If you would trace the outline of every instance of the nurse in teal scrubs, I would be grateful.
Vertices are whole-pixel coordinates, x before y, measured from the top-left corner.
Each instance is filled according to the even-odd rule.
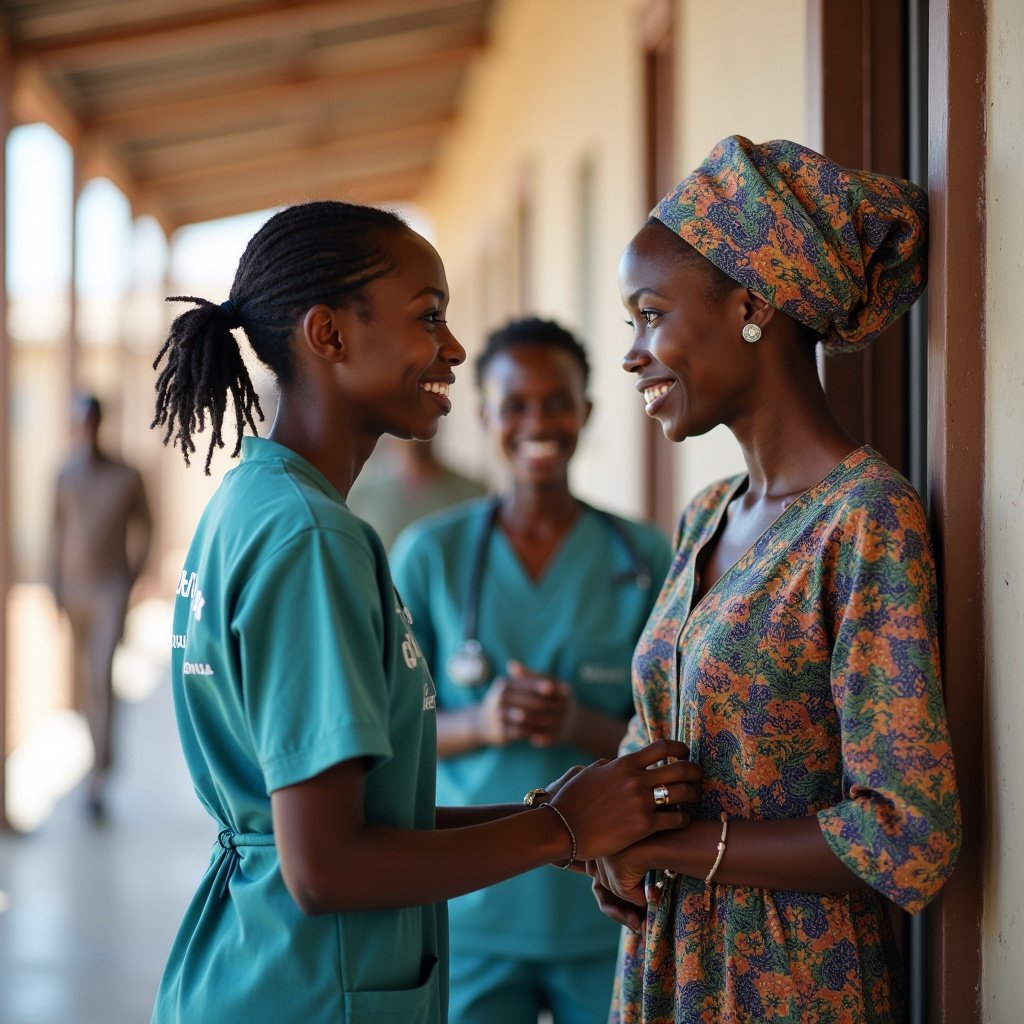
[[[550,862],[567,865],[621,849],[650,832],[688,824],[680,805],[696,798],[700,774],[683,761],[685,746],[670,741],[548,781],[531,777],[531,802],[456,809],[435,806],[436,692],[375,532],[346,508],[344,496],[381,435],[429,438],[450,406],[449,389],[465,353],[444,322],[449,293],[441,260],[430,245],[391,213],[337,202],[316,202],[283,209],[258,230],[241,258],[228,301],[217,305],[200,298],[174,321],[160,357],[155,421],[189,461],[204,427],[212,433],[206,460],[222,444],[227,408],[235,411],[235,453],[243,455],[205,509],[180,573],[174,610],[171,672],[178,728],[195,791],[211,816],[212,856],[171,948],[152,1019],[158,1024],[235,1021],[257,1024],[351,1022],[441,1024],[447,1009],[447,899]],[[263,415],[234,331],[239,328],[277,383],[278,413],[268,438],[241,436]]]
[[[532,319],[513,322],[492,333],[477,363],[482,421],[507,471],[498,496],[472,501],[414,523],[399,538],[392,552],[392,569],[438,691],[438,801],[458,805],[505,803],[540,778],[555,777],[580,760],[614,756],[633,710],[630,677],[631,655],[671,561],[670,545],[657,529],[589,507],[569,491],[569,464],[590,411],[587,355],[575,336],[554,322]],[[540,1009],[551,1009],[555,1024],[605,1024],[610,1003],[620,929],[596,907],[588,878],[541,868],[451,902],[451,1019],[462,1024],[535,1024]]]

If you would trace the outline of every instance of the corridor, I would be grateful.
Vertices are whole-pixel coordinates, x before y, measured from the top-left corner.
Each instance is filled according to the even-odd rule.
[[[86,813],[80,787],[63,796],[47,819],[28,835],[0,834],[0,1020],[5,1024],[147,1024],[164,961],[181,915],[206,864],[215,830],[193,794],[178,746],[168,682],[163,681],[143,700],[118,706],[120,737],[117,763],[111,776],[106,820],[96,825]]]

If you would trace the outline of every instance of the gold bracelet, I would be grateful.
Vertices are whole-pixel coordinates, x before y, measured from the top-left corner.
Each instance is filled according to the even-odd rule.
[[[534,806],[546,808],[554,812],[562,822],[571,840],[571,853],[568,862],[562,865],[556,865],[564,870],[568,870],[576,860],[577,846],[576,838],[572,829],[564,815],[559,809],[549,802],[544,803],[537,804]]]
[[[724,810],[720,816],[722,827],[720,839],[717,845],[717,855],[705,880],[705,910],[710,912],[711,896],[711,887],[713,879],[719,867],[725,852],[729,820]]]

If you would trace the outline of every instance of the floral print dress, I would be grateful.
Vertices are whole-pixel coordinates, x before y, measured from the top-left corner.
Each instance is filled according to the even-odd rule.
[[[935,573],[923,507],[913,488],[870,448],[860,448],[792,504],[692,610],[698,555],[719,529],[727,506],[744,486],[744,476],[715,484],[697,497],[684,514],[675,561],[635,653],[633,671],[636,714],[623,745],[628,750],[665,735],[681,738],[705,770],[699,818],[785,819],[816,815],[827,844],[871,889],[823,894],[713,884],[707,911],[703,880],[680,876],[668,882],[641,935],[625,933],[611,1017],[612,1024],[735,1024],[770,1021],[784,1024],[894,1024],[901,1019],[899,960],[889,922],[888,899],[915,914],[933,897],[951,871],[961,840],[959,806],[939,673]]]

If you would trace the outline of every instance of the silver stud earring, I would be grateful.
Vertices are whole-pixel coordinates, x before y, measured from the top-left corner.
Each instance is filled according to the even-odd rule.
[[[762,332],[760,326],[754,323],[749,323],[744,326],[741,333],[744,340],[750,343],[755,343],[760,339]]]

